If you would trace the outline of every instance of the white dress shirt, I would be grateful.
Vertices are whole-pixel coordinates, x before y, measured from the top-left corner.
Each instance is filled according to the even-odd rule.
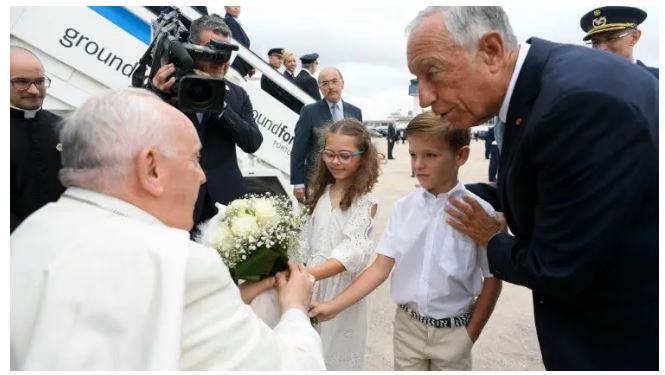
[[[500,108],[499,115],[500,120],[505,124],[507,116],[510,100],[512,96],[517,79],[521,70],[530,48],[530,43],[520,43],[520,47],[519,49],[518,56],[515,67],[513,71],[507,92]]]
[[[10,305],[11,313],[11,370],[171,370],[180,369],[265,370],[324,369],[321,341],[305,313],[297,308],[286,311],[273,331],[263,323],[241,299],[238,289],[231,280],[228,270],[215,251],[190,241],[188,232],[166,226],[150,214],[120,199],[83,189],[69,188],[57,202],[48,204],[27,218],[12,234],[10,244],[11,284]]]
[[[397,201],[394,206],[386,229],[378,246],[377,253],[394,259],[395,263],[391,279],[391,295],[396,304],[405,304],[420,314],[437,319],[456,316],[469,310],[476,296],[480,294],[484,277],[492,277],[489,271],[486,249],[477,245],[472,239],[448,225],[445,221],[449,216],[444,210],[450,197],[460,197],[465,194],[475,198],[488,214],[494,215],[494,211],[489,204],[465,189],[463,183],[459,182],[450,192],[435,196],[422,188]]]

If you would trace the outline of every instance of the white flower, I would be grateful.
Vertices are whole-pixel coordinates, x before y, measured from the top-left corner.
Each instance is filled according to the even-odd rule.
[[[279,219],[278,213],[273,204],[270,200],[263,198],[256,198],[253,203],[253,209],[256,216],[257,220],[260,224],[271,224],[276,223]]]
[[[237,236],[247,236],[254,235],[259,229],[256,218],[250,215],[245,214],[241,214],[231,220],[231,231]]]
[[[249,209],[250,205],[249,201],[246,199],[238,199],[233,201],[228,205],[228,209],[242,211]]]
[[[215,233],[212,242],[212,246],[215,248],[220,249],[227,252],[233,247],[233,235],[230,229],[226,225],[222,225]]]

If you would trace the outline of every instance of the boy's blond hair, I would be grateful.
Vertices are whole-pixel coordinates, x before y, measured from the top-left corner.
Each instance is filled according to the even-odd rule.
[[[451,123],[432,112],[423,112],[412,119],[406,128],[407,139],[416,134],[431,135],[441,137],[450,147],[453,152],[457,152],[461,148],[470,144],[471,136],[469,129],[458,129],[453,127]]]

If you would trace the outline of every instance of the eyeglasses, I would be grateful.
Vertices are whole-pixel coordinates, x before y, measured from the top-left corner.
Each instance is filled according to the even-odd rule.
[[[364,155],[365,151],[358,151],[354,152],[348,151],[340,151],[339,153],[335,153],[333,150],[324,149],[320,151],[322,158],[325,162],[332,162],[337,156],[341,163],[346,163],[350,162],[353,157]]]
[[[15,78],[10,80],[11,85],[18,91],[23,91],[28,90],[30,86],[34,84],[38,89],[44,88],[48,88],[51,83],[51,79],[47,77],[43,77],[33,80],[22,78]]]
[[[319,85],[322,87],[326,87],[330,85],[338,86],[336,85],[340,84],[341,80],[337,79],[333,79],[329,81],[322,81]]]
[[[625,31],[618,34],[611,35],[607,36],[595,36],[590,40],[585,43],[595,48],[596,47],[602,44],[611,44],[624,37],[630,35],[635,31],[633,29],[629,29]]]

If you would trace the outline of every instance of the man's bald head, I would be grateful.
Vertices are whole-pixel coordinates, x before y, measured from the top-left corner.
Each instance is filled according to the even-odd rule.
[[[29,110],[39,109],[42,105],[46,94],[46,85],[43,84],[45,78],[43,65],[37,56],[32,52],[22,47],[12,46],[10,49],[10,104],[20,109]],[[29,86],[23,88],[27,83]]]

